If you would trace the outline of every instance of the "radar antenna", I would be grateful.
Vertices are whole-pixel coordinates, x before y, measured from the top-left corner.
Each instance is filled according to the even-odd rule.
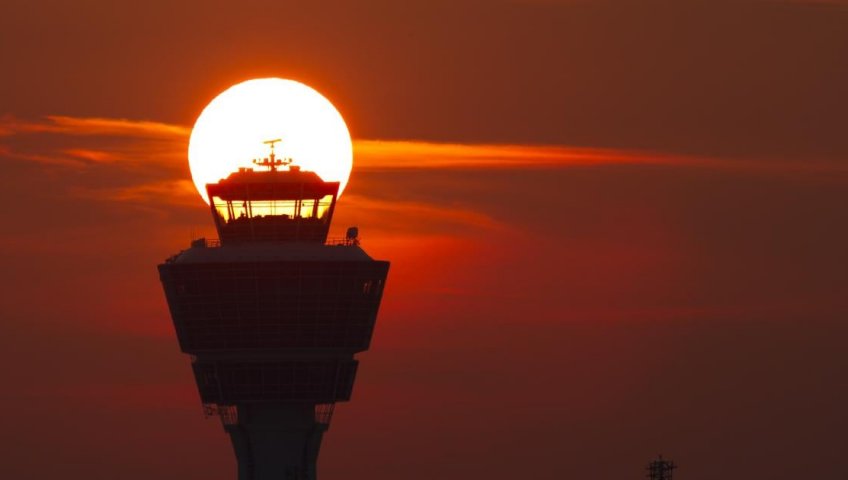
[[[677,465],[670,461],[663,459],[662,455],[659,455],[657,460],[650,462],[646,469],[648,472],[646,476],[651,480],[672,480],[673,470],[677,468]]]
[[[258,166],[267,167],[273,172],[277,170],[277,167],[284,166],[289,166],[292,162],[291,158],[284,157],[281,159],[277,159],[275,153],[275,144],[282,141],[282,139],[276,139],[263,141],[264,144],[269,145],[270,149],[269,157],[262,159],[253,159],[253,163]]]

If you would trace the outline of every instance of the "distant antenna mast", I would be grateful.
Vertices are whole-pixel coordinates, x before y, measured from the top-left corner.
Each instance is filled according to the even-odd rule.
[[[292,162],[292,158],[287,158],[277,159],[275,153],[275,144],[282,141],[279,138],[278,139],[268,140],[262,142],[270,147],[270,156],[263,159],[254,159],[253,162],[256,165],[269,168],[272,172],[276,171],[278,166],[289,166]]]
[[[659,455],[657,460],[650,462],[646,468],[648,472],[647,477],[651,480],[672,480],[673,470],[678,467],[671,461],[664,460],[661,454]]]

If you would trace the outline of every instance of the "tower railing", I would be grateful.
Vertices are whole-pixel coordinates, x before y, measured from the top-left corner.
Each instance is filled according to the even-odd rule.
[[[361,243],[358,237],[354,238],[346,237],[333,237],[327,239],[324,243],[324,245],[333,246],[357,246]],[[223,246],[220,240],[216,238],[209,238],[201,237],[191,241],[191,247],[210,248],[217,248]]]

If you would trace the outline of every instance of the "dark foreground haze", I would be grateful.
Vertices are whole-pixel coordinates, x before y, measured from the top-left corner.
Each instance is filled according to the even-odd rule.
[[[336,235],[357,224],[369,254],[393,261],[373,344],[364,356],[351,404],[340,404],[322,448],[319,471],[324,479],[640,478],[645,464],[659,452],[675,460],[681,480],[728,478],[846,478],[848,291],[848,149],[845,114],[848,109],[848,10],[841,2],[550,2],[319,2],[310,8],[242,1],[240,6],[155,2],[136,7],[103,2],[8,2],[0,6],[0,163],[0,372],[5,434],[0,441],[0,477],[19,479],[232,479],[236,465],[218,419],[203,419],[187,358],[179,353],[155,266],[197,236],[213,234],[207,208],[191,186],[185,155],[190,126],[206,102],[228,85],[254,76],[288,76],[310,84],[337,104],[355,136],[354,172],[335,214]]]

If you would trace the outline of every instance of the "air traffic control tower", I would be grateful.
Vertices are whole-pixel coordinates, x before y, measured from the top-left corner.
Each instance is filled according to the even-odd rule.
[[[169,258],[158,267],[181,350],[191,356],[194,378],[206,413],[219,415],[237,456],[239,480],[303,480],[316,478],[316,463],[323,434],[328,429],[335,403],[350,399],[358,363],[353,355],[368,350],[390,263],[374,260],[360,247],[356,229],[350,229],[345,240],[326,241],[337,198],[339,182],[325,182],[314,172],[302,171],[288,159],[275,158],[272,140],[270,157],[254,162],[261,171],[243,168],[207,188],[212,214],[221,241],[194,240],[189,248]]]

